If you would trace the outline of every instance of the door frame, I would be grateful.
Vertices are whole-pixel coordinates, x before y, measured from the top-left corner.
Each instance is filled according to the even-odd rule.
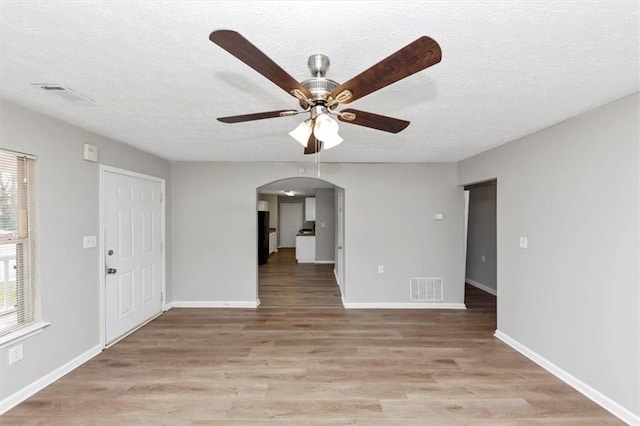
[[[346,297],[346,270],[345,272],[346,246],[345,242],[346,238],[346,225],[345,189],[341,187],[336,187],[336,203],[335,208],[337,237],[335,243],[334,273],[341,293],[342,302],[344,307]]]
[[[118,341],[145,325],[148,321],[144,322],[116,340],[107,345],[106,338],[106,299],[105,294],[106,290],[105,259],[105,217],[104,210],[106,206],[104,198],[105,194],[105,173],[112,173],[159,183],[161,187],[161,200],[160,219],[162,251],[161,256],[161,274],[160,278],[161,282],[162,300],[161,313],[166,311],[170,308],[166,300],[166,238],[165,234],[166,224],[166,179],[101,164],[99,167],[99,239],[98,250],[99,264],[98,268],[99,282],[100,329],[100,344],[102,348],[113,345]]]
[[[498,293],[500,288],[499,277],[497,271],[499,247],[499,240],[498,235],[500,231],[499,229],[498,212],[498,202],[499,192],[498,180],[495,176],[494,178],[477,182],[467,184],[462,186],[464,191],[465,205],[464,218],[465,220],[464,225],[465,243],[464,241],[465,253],[464,257],[465,261],[463,271],[465,285],[469,284],[496,297],[496,319],[498,319],[499,307],[499,300]],[[490,186],[495,186],[495,206],[496,216],[495,218],[496,222],[495,234],[496,240],[496,257],[495,261],[496,273],[496,285],[495,294],[492,293],[490,288],[484,286],[480,287],[473,283],[467,281],[467,275],[466,264],[468,248],[468,225],[470,209],[471,208],[470,201],[471,190]]]

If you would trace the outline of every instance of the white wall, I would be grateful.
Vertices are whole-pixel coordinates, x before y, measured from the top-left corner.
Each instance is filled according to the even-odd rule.
[[[444,277],[446,302],[463,303],[464,264],[463,247],[463,190],[457,186],[456,166],[451,164],[323,164],[323,179],[345,189],[346,205],[346,301],[351,302],[392,303],[409,303],[409,277],[414,276],[439,276]],[[254,215],[256,188],[266,183],[289,177],[300,177],[297,163],[211,163],[178,162],[173,165],[173,219],[174,301],[255,301],[257,297],[257,278]],[[433,221],[435,211],[445,212],[446,221]],[[385,265],[385,274],[378,274],[376,267],[381,264]]]
[[[315,237],[316,245],[316,261],[334,261],[335,241],[335,231],[334,227],[335,213],[334,202],[335,196],[334,189],[321,189],[319,188],[315,190],[316,206],[316,219],[315,223],[316,227]]]
[[[639,226],[638,171],[639,167],[638,144],[639,95],[636,94],[459,163],[459,183],[463,185],[496,177],[498,182],[497,223],[498,330],[536,353],[636,415],[640,414],[640,346],[638,244]],[[519,249],[519,236],[528,236],[529,249]]]
[[[99,147],[100,163],[165,178],[170,188],[170,162],[119,143],[4,101],[0,101],[0,137],[3,148],[32,154],[38,157],[36,165],[39,210],[38,227],[38,245],[39,281],[42,298],[42,320],[52,323],[39,334],[23,341],[24,358],[9,367],[7,359],[7,349],[0,350],[0,401],[5,399],[68,362],[100,344],[98,248],[83,249],[83,235],[99,235],[99,165],[82,160],[82,143],[90,143]],[[167,247],[167,265],[171,264],[170,243]],[[166,287],[171,288],[169,267]],[[168,244],[170,241],[170,227],[166,231]],[[171,222],[168,211],[167,224]]]

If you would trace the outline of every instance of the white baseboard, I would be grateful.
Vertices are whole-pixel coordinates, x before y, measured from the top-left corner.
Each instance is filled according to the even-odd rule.
[[[341,294],[341,296],[344,296],[342,291],[342,287],[339,279],[335,267],[333,270],[334,276],[336,283],[340,290]]]
[[[499,339],[539,365],[608,411],[630,425],[640,425],[640,416],[636,415],[610,398],[583,382],[579,379],[549,361],[537,353],[500,331],[496,330],[494,335]]]
[[[343,298],[343,304],[346,309],[466,309],[465,303],[441,303],[437,302],[429,303],[431,302],[409,303],[379,303],[357,302],[345,302]]]
[[[333,271],[336,283],[339,289],[341,297],[341,301],[344,308],[346,308],[345,303],[345,299],[342,287],[335,268],[334,267]]]
[[[0,401],[0,415],[3,414],[54,382],[100,353],[102,349],[100,345],[97,345],[51,372],[33,382],[20,390]]]
[[[257,300],[255,301],[175,301],[171,304],[173,308],[257,308],[259,305],[259,301]]]
[[[493,296],[497,296],[497,291],[494,289],[483,284],[477,282],[468,278],[465,278],[465,282],[473,286],[493,295]]]
[[[314,264],[333,264],[336,263],[332,260],[315,260]]]

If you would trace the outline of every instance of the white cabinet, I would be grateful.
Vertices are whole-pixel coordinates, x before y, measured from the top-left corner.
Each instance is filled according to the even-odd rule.
[[[296,258],[299,263],[315,263],[315,236],[296,236]]]
[[[316,219],[316,198],[314,197],[308,197],[306,198],[305,199],[305,221],[315,221]]]
[[[276,231],[269,233],[269,254],[273,253],[278,251],[277,244],[277,231]]]

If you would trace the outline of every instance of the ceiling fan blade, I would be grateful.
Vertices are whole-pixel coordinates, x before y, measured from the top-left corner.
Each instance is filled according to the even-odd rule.
[[[354,124],[375,129],[392,133],[397,133],[405,129],[411,122],[377,114],[351,109],[346,109],[339,112],[338,119],[343,122]],[[352,115],[356,115],[354,119],[349,119],[347,118]],[[342,113],[345,117],[343,118]]]
[[[298,113],[298,111],[292,110],[278,110],[274,111],[233,116],[223,117],[216,118],[217,120],[225,123],[234,123],[250,121],[272,118],[288,116],[295,115],[294,113]]]
[[[311,93],[290,75],[266,55],[237,32],[229,30],[219,30],[211,33],[209,38],[214,43],[218,45],[271,81],[294,97],[292,90],[297,89],[304,94],[308,98],[312,98]]]
[[[307,145],[307,146],[304,151],[304,154],[313,154],[320,151],[322,148],[322,142],[315,138],[315,137],[312,132],[309,138]]]
[[[352,95],[339,103],[349,103],[418,72],[440,62],[442,54],[440,47],[437,42],[426,36],[422,36],[413,42],[336,88],[331,95],[334,99],[342,99],[338,95],[348,89]]]

